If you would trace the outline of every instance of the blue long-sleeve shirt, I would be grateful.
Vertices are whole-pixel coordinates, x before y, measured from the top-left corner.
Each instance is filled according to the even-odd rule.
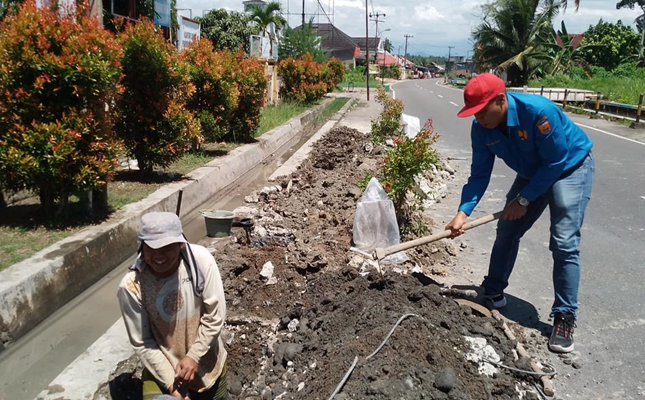
[[[521,196],[533,201],[546,192],[564,172],[576,165],[587,156],[593,144],[586,134],[577,126],[552,102],[542,96],[516,93],[507,93],[508,104],[507,121],[507,135],[499,128],[489,129],[480,125],[474,119],[471,130],[472,154],[471,175],[463,188],[459,210],[470,215],[484,194],[489,183],[496,155],[502,159],[507,165],[521,176],[529,180],[529,184],[520,192]]]

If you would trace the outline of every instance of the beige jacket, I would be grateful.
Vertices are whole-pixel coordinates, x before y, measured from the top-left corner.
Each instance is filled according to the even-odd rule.
[[[225,321],[226,309],[223,286],[217,265],[212,255],[202,246],[190,245],[197,265],[204,275],[204,290],[201,297],[195,296],[191,279],[186,270],[183,259],[175,274],[167,278],[157,278],[145,267],[128,272],[121,282],[117,294],[121,307],[123,317],[132,346],[144,365],[160,383],[169,389],[175,378],[175,368],[180,359],[187,355],[198,363],[198,374],[190,386],[191,390],[201,392],[210,388],[221,374],[227,354],[220,337],[220,332]]]

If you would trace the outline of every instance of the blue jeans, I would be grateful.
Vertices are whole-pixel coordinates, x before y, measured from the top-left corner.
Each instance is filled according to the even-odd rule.
[[[506,288],[518,254],[520,240],[540,216],[548,205],[550,210],[550,248],[553,258],[553,278],[555,297],[551,313],[568,313],[575,316],[578,309],[578,292],[580,277],[580,266],[579,247],[586,206],[590,199],[595,166],[593,154],[589,154],[579,165],[564,173],[545,194],[529,204],[525,215],[517,220],[499,220],[497,228],[497,234],[491,255],[488,274],[482,284],[486,295],[500,295]],[[511,202],[530,181],[518,175],[507,195],[507,204]]]

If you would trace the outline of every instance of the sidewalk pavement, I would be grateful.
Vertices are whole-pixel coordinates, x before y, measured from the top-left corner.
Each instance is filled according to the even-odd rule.
[[[129,358],[133,354],[122,319],[119,319],[111,328],[74,361],[44,390],[37,396],[36,400],[83,400],[92,399],[99,387],[108,380],[111,372],[116,368],[118,363]],[[371,119],[378,117],[382,107],[373,100],[366,102],[364,94],[357,93],[351,96],[358,100],[342,117],[337,118],[338,124],[353,128],[367,134],[371,128]],[[319,130],[326,134],[331,128],[328,123]],[[316,133],[310,141],[320,140],[324,135]],[[346,93],[336,93],[331,96],[338,97],[346,95]],[[306,146],[310,148],[313,143],[307,142]]]

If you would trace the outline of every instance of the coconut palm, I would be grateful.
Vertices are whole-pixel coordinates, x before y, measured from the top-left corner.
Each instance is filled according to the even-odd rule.
[[[566,10],[568,5],[568,1],[566,0],[561,0],[560,4],[560,8],[561,6],[563,10]],[[574,0],[575,10],[578,11],[580,3],[580,0]]]
[[[249,6],[250,19],[251,23],[254,23],[259,32],[261,32],[270,39],[270,54],[273,55],[273,40],[275,39],[275,35],[269,30],[269,25],[274,24],[276,32],[286,25],[287,21],[280,15],[281,7],[279,2],[274,1],[269,3],[263,8],[257,5],[253,5]]]
[[[520,86],[525,84],[542,61],[539,57],[534,56],[540,52],[540,38],[547,37],[552,29],[552,20],[557,13],[558,7],[553,0],[547,0],[544,5],[540,8],[540,0],[498,0],[483,7],[483,22],[474,29],[473,36],[475,51],[475,60],[479,68],[487,69],[491,68],[506,71],[507,77],[511,84]]]

